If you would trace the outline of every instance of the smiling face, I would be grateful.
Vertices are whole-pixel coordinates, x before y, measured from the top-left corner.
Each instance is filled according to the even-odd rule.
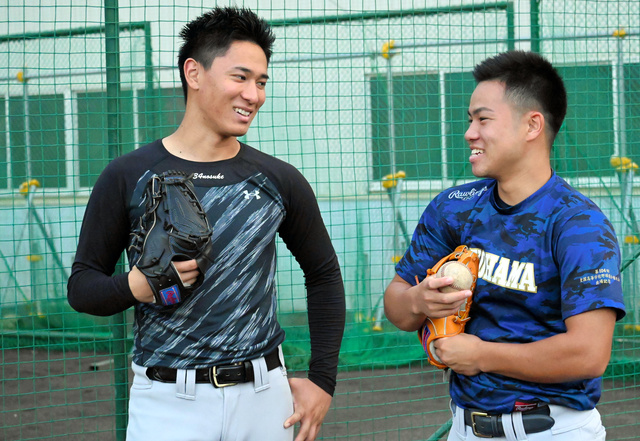
[[[503,83],[496,81],[486,81],[478,84],[471,97],[468,113],[469,117],[469,127],[465,134],[465,139],[469,144],[471,151],[470,162],[472,166],[472,171],[475,176],[491,178],[501,181],[518,174],[527,166],[525,151],[528,125],[526,112],[517,111],[511,103],[505,97],[505,87]]]
[[[222,139],[233,138],[246,134],[255,116],[266,99],[265,87],[268,79],[267,71],[268,63],[264,51],[255,43],[244,41],[236,41],[231,44],[225,55],[214,58],[210,68],[206,69],[192,58],[185,62],[185,70],[191,88],[186,105],[197,106],[199,122]]]

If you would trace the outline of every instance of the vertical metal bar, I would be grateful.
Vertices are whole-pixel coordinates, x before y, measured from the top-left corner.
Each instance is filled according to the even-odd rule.
[[[144,26],[145,56],[145,111],[147,115],[147,127],[143,128],[138,127],[138,130],[143,129],[147,134],[149,129],[150,128],[157,129],[158,125],[159,100],[154,85],[154,77],[151,40],[151,36],[150,23],[146,21]],[[141,141],[148,142],[152,141],[145,136],[139,138]]]
[[[448,151],[447,132],[449,124],[447,124],[446,103],[446,89],[445,72],[440,70],[439,75],[439,80],[440,110],[441,147],[441,171],[442,177],[445,182],[449,178],[448,171]]]
[[[540,35],[539,12],[539,4],[540,0],[530,0],[530,27],[531,37],[530,43],[532,52],[540,53]]]
[[[616,53],[616,76],[617,116],[618,125],[617,123],[619,150],[619,154],[621,158],[625,158],[627,154],[625,83],[625,78],[623,54],[623,43],[626,33],[622,28],[613,33],[613,37],[617,38]],[[637,232],[633,210],[633,182],[634,174],[633,163],[631,163],[628,169],[622,171],[626,180],[626,184],[622,194],[623,200],[623,216],[628,216],[632,226],[627,225],[628,235],[624,237],[626,242],[627,237],[635,237]],[[638,301],[638,294],[635,288],[637,279],[634,270],[623,279],[627,286],[633,287],[634,309],[634,319],[636,324],[640,319],[640,308],[637,307]],[[632,245],[626,245],[624,248],[627,254],[632,254]]]
[[[24,133],[25,163],[25,180],[24,185],[27,185],[28,195],[29,202],[33,196],[30,191],[30,182],[32,178],[32,164],[30,134],[30,114],[29,103],[28,80],[25,66],[22,72],[23,94]],[[39,300],[37,295],[38,291],[38,284],[37,273],[42,270],[39,260],[41,257],[39,246],[34,237],[34,227],[31,221],[31,211],[28,209],[26,218],[29,249],[28,260],[29,258],[31,300],[35,302]],[[35,307],[40,308],[39,304]]]
[[[391,62],[392,57],[390,52],[387,61],[387,86],[388,106],[389,148],[390,164],[392,179],[395,180],[397,171],[396,158],[395,130],[394,109],[393,76]],[[393,251],[393,257],[398,253],[398,236],[397,225],[395,221],[396,205],[395,198],[391,198],[392,211],[394,218]]]
[[[620,172],[621,180],[621,203],[623,216],[628,215],[627,208],[628,198],[631,196],[627,194],[629,189],[628,182],[629,172],[624,166],[624,158],[626,158],[625,126],[624,83],[624,76],[621,50],[622,38],[619,34],[614,33],[614,38],[617,38],[616,45],[616,65],[613,71],[614,79],[614,98],[614,140],[618,141],[614,145],[614,155],[619,156],[621,161],[621,168]]]
[[[13,151],[11,147],[11,135],[10,112],[10,101],[7,90],[7,94],[2,96],[4,100],[4,127],[6,128],[5,135],[6,155],[6,163],[5,167],[7,179],[8,188],[14,188],[14,184],[13,169],[11,165],[13,162]]]
[[[623,57],[622,52],[623,48],[622,48],[624,37],[625,36],[621,35],[617,37],[617,86],[618,106],[618,110],[617,114],[618,118],[619,141],[620,145],[620,157],[626,157],[626,119],[625,90],[625,81]]]
[[[118,0],[105,0],[105,36],[107,115],[107,137],[109,158],[113,159],[121,154],[120,135],[120,99],[121,95],[120,84],[120,61]],[[113,336],[111,342],[111,346],[114,362],[116,436],[117,441],[124,441],[126,436],[128,391],[128,362],[126,346],[126,325],[125,312],[114,315],[111,319]],[[123,269],[123,260],[122,257],[115,271],[121,273]]]
[[[119,36],[118,0],[105,0],[105,29],[106,83],[107,105],[107,138],[109,158],[113,159],[121,154],[119,138],[120,134],[119,113],[121,89],[120,88],[120,59]]]
[[[513,2],[508,2],[506,10],[507,20],[507,45],[509,50],[515,50],[515,18]]]
[[[29,182],[32,178],[32,169],[31,146],[30,137],[29,104],[28,81],[26,67],[23,70],[23,89],[24,127],[25,135],[24,133],[25,151],[26,173],[26,181]]]

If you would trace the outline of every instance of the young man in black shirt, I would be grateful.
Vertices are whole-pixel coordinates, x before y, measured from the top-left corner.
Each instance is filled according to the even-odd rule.
[[[180,34],[184,41],[178,61],[186,102],[185,118],[174,133],[114,160],[106,168],[95,185],[85,213],[76,256],[68,286],[68,302],[78,311],[105,317],[135,307],[133,361],[134,381],[131,391],[127,440],[162,441],[230,439],[239,440],[292,440],[294,424],[301,423],[297,441],[315,439],[329,406],[335,387],[339,351],[344,328],[345,312],[344,288],[338,261],[309,182],[292,166],[240,142],[266,97],[267,69],[274,37],[266,22],[247,9],[216,8],[187,24]],[[143,189],[150,177],[168,170],[178,170],[194,175],[193,184],[213,229],[211,258],[215,263],[205,272],[203,284],[177,307],[154,305],[152,291],[144,275],[133,264],[128,273],[113,276],[117,261],[132,239],[130,234],[144,210]],[[280,236],[304,271],[312,352],[308,379],[287,379],[281,348],[285,336],[276,318],[276,233]],[[184,283],[193,282],[199,273],[195,260],[174,263]],[[226,386],[216,373],[239,369],[246,382]],[[135,262],[136,250],[129,249],[129,262]]]

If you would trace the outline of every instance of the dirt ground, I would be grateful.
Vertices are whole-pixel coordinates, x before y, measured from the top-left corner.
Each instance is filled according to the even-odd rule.
[[[116,439],[115,431],[114,370],[108,355],[26,349],[16,350],[0,350],[2,409],[0,416],[0,440],[12,441],[61,439],[67,441],[111,441]],[[427,440],[449,420],[447,386],[440,371],[417,365],[399,368],[360,370],[340,373],[338,388],[321,433],[321,440],[349,440],[396,441]],[[598,407],[608,432],[608,440],[640,440],[640,385],[627,378],[605,379],[603,396]]]

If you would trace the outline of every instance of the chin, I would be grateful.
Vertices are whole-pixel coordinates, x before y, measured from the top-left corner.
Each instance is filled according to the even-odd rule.
[[[248,127],[246,128],[233,130],[233,129],[227,131],[226,136],[229,137],[233,137],[237,138],[246,135],[248,131]]]
[[[248,133],[250,126],[251,123],[248,123],[248,124],[240,126],[241,127],[236,127],[229,131],[234,132],[234,136],[238,137],[246,135]]]
[[[485,171],[481,170],[477,171],[472,169],[472,174],[476,177],[482,179],[497,179],[494,174],[488,171]]]

